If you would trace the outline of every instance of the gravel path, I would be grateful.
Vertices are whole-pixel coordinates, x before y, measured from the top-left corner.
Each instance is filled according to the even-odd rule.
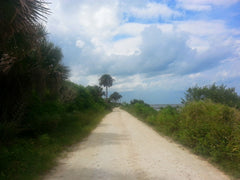
[[[181,146],[167,140],[161,136],[149,127],[126,112],[117,108],[113,112],[107,115],[89,137],[74,148],[73,152],[71,152],[64,158],[60,160],[59,165],[44,179],[49,180],[176,180],[225,180],[230,179],[207,162],[192,154]]]

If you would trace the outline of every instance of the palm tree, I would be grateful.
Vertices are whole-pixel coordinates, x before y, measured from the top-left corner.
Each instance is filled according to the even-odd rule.
[[[114,100],[112,101],[116,103],[122,98],[122,94],[121,96],[118,92],[114,92],[114,93],[110,95],[110,100]]]
[[[114,79],[110,76],[112,75],[106,74],[105,74],[101,76],[99,80],[99,85],[102,86],[106,87],[106,91],[105,96],[106,94],[106,101],[108,97],[108,87],[111,87],[113,83]]]
[[[60,92],[62,85],[68,76],[68,68],[62,64],[62,58],[63,56],[60,48],[51,43],[47,41],[42,41],[40,47],[27,55],[20,61],[17,61],[7,74],[0,74],[0,82],[1,86],[0,91],[0,121],[16,121],[21,118],[27,106],[31,99],[31,93],[34,92],[40,97],[46,94],[46,92],[50,93],[52,98],[57,98]],[[11,115],[14,114],[14,117]]]
[[[39,26],[41,26],[39,20],[46,20],[46,15],[49,14],[49,10],[46,6],[47,2],[44,2],[44,0],[2,0],[0,3],[0,64],[0,73],[5,73],[9,72],[10,68],[15,64],[15,62],[20,60],[30,51],[35,47],[38,42],[38,39],[45,35],[39,33]]]
[[[36,30],[35,29],[36,25],[40,24],[38,20],[46,20],[46,15],[49,14],[49,10],[46,6],[47,2],[45,2],[42,0],[3,0],[5,1],[0,1],[0,38],[3,42],[0,43],[6,43],[6,41],[17,33],[22,32],[20,33],[26,34],[31,33]]]
[[[46,6],[46,0],[1,0],[0,3],[0,82],[1,86],[0,91],[0,121],[20,119],[28,101],[29,101],[32,90],[34,86],[34,80],[36,80],[36,76],[32,75],[38,73],[40,78],[43,72],[48,72],[47,70],[43,71],[43,68],[38,68],[42,65],[35,66],[37,63],[40,56],[37,56],[41,42],[44,38],[46,34],[39,20],[46,20],[46,15],[49,14],[49,10]],[[66,71],[64,69],[60,71]]]

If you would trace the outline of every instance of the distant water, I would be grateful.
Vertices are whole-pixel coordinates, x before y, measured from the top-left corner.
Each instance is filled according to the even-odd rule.
[[[184,105],[182,104],[150,104],[150,106],[154,108],[156,110],[160,110],[160,108],[164,108],[168,106],[175,107],[181,107]]]

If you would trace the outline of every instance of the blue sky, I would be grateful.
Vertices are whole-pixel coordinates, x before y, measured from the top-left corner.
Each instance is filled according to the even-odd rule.
[[[69,66],[71,71],[69,79],[74,82],[85,86],[98,84],[98,80],[101,75],[107,73],[112,75],[115,80],[114,85],[110,88],[110,92],[117,91],[123,95],[123,102],[136,98],[152,104],[179,103],[184,96],[184,92],[190,87],[197,85],[202,86],[214,83],[227,85],[227,87],[235,87],[236,91],[240,94],[240,19],[240,0],[98,0],[59,0],[51,2],[50,8],[52,12],[48,19],[47,26],[50,40],[63,49],[64,56],[63,61],[65,65]]]

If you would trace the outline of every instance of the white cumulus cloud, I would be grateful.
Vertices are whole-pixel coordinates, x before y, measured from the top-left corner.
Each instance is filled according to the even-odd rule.
[[[167,18],[176,16],[180,16],[182,14],[177,11],[173,10],[166,5],[167,4],[153,3],[149,3],[145,6],[147,7],[139,8],[139,7],[137,8],[135,7],[130,10],[131,14],[136,17],[139,18],[148,19],[161,17],[163,18]]]
[[[240,1],[238,0],[177,0],[179,6],[183,8],[188,10],[199,11],[207,11],[212,9],[214,5],[215,6],[229,6],[234,4]]]
[[[145,0],[104,0],[100,1],[88,0],[74,0],[70,1],[60,0],[58,1],[53,1],[50,8],[52,12],[47,27],[54,42],[62,48],[64,55],[63,62],[71,68],[71,75],[70,80],[85,85],[92,85],[99,82],[96,79],[104,73],[108,73],[116,77],[117,80],[112,89],[121,92],[141,90],[143,95],[149,88],[157,90],[156,92],[160,89],[166,91],[171,88],[176,91],[185,89],[196,84],[203,84],[215,82],[225,82],[236,85],[240,76],[239,69],[240,50],[239,46],[240,42],[239,37],[240,31],[238,27],[230,23],[226,19],[216,18],[217,14],[203,19],[201,11],[208,11],[207,13],[216,6],[221,6],[222,9],[227,8],[240,0],[175,0],[176,4],[166,0],[161,3]],[[192,10],[198,12],[191,12],[192,16],[188,16],[185,10]]]
[[[83,48],[85,44],[85,42],[81,40],[77,40],[76,42],[76,46],[80,48]]]

